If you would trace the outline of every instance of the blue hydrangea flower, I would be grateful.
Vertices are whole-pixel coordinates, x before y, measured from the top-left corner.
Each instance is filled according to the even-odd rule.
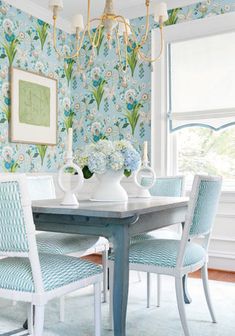
[[[105,173],[106,169],[106,157],[103,153],[99,152],[93,152],[89,154],[88,159],[88,166],[89,170],[93,173],[101,174]]]
[[[113,152],[110,156],[109,154],[107,168],[115,171],[119,171],[119,170],[123,169],[124,165],[124,158],[121,152]]]
[[[125,169],[129,170],[130,171],[135,171],[139,168],[141,161],[140,154],[134,149],[127,148],[127,149],[123,151],[124,161],[124,165]]]

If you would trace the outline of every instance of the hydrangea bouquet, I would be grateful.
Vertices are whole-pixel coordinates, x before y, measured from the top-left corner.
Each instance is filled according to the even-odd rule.
[[[123,140],[113,142],[108,140],[100,140],[99,142],[88,145],[83,152],[78,154],[77,160],[79,165],[83,171],[84,177],[87,179],[91,177],[94,173],[99,174],[103,174],[108,171],[120,171],[122,170],[125,176],[129,177],[133,171],[137,170],[140,166],[141,160],[140,154],[136,151],[130,142]]]

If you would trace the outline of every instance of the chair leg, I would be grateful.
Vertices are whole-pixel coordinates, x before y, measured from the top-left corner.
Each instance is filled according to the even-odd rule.
[[[43,335],[44,319],[44,306],[35,305],[35,319],[34,332],[34,336],[41,336]]]
[[[185,306],[183,293],[183,289],[182,278],[180,277],[175,277],[175,285],[177,301],[178,308],[182,326],[183,327],[184,335],[186,336],[190,336],[190,335],[187,323],[186,315],[185,310]]]
[[[94,311],[95,329],[95,336],[101,336],[101,287],[100,282],[98,282],[94,284]]]
[[[161,295],[161,281],[162,279],[160,274],[157,274],[157,307],[160,307]]]
[[[208,283],[208,275],[207,264],[206,264],[202,267],[201,272],[201,274],[202,278],[204,291],[206,299],[206,300],[208,307],[213,323],[217,323],[213,307],[212,306],[211,298]]]
[[[107,302],[107,285],[108,267],[107,263],[108,265],[108,251],[106,250],[102,252],[102,257],[103,273],[103,302]]]
[[[139,272],[137,272],[138,282],[141,282],[141,273]]]
[[[151,275],[148,271],[147,273],[147,308],[151,307],[150,306],[150,300],[151,284]]]
[[[33,305],[30,303],[28,303],[27,308],[27,328],[30,335],[33,335]]]
[[[60,304],[59,302],[60,308],[60,322],[64,322],[65,320],[65,296],[61,296],[60,299]]]
[[[112,330],[113,330],[113,292],[114,270],[113,264],[109,264],[109,329]]]

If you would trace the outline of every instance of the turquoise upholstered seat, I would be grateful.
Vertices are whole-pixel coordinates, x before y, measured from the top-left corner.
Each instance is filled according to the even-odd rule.
[[[150,265],[162,267],[170,267],[168,268],[176,267],[177,258],[180,246],[180,240],[170,240],[164,239],[156,240],[143,241],[136,244],[131,245],[129,253],[129,263],[134,264]],[[186,266],[190,266],[204,260],[206,256],[206,252],[204,248],[197,244],[193,243],[188,245],[186,249],[184,262],[183,265]],[[110,260],[114,260],[114,255],[113,252],[110,256]]]
[[[39,256],[42,275],[44,290],[48,291],[65,286],[74,282],[85,279],[98,274],[102,273],[102,267],[87,261],[78,258],[61,255],[41,254]],[[0,260],[0,288],[16,291],[25,292],[35,292],[33,277],[30,262],[28,258],[19,258],[15,257],[13,258],[7,258]]]
[[[94,236],[90,236],[70,234],[53,233],[47,232],[41,232],[36,235],[37,244],[39,253],[65,254],[74,254],[80,251],[85,251],[91,247],[95,250],[96,246],[100,249],[100,247],[103,243],[105,249],[107,242],[105,238]]]

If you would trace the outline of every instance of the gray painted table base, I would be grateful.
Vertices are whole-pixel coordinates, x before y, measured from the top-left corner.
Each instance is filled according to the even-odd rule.
[[[131,236],[156,229],[173,224],[179,223],[184,221],[187,207],[187,198],[181,198],[151,197],[153,198],[145,200],[141,199],[130,199],[128,203],[109,203],[85,201],[80,202],[79,208],[71,208],[59,206],[59,200],[34,202],[33,206],[34,220],[37,230],[102,236],[111,239],[114,245],[115,256],[114,273],[114,291],[113,295],[114,331],[114,336],[126,336],[126,317],[129,283],[129,244]]]

